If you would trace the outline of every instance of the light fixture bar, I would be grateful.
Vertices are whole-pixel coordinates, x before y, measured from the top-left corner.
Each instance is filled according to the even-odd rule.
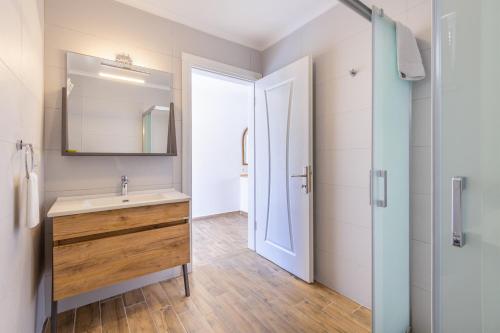
[[[149,72],[131,68],[123,65],[118,65],[101,62],[101,66],[104,66],[122,70],[127,71],[138,73],[146,75],[152,75]]]
[[[107,73],[99,72],[99,76],[112,79],[136,83],[143,84],[145,83],[145,80],[141,79],[134,78],[125,76],[118,75]]]

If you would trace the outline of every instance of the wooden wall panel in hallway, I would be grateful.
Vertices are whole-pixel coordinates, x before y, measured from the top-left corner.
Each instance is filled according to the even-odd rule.
[[[148,333],[165,332],[171,333],[184,332],[216,333],[255,332],[308,332],[369,333],[371,324],[371,315],[370,311],[345,297],[319,284],[307,284],[246,248],[246,237],[247,227],[246,218],[237,213],[193,221],[193,272],[190,276],[191,282],[191,297],[185,298],[182,277],[147,286],[94,304],[59,314],[59,332],[122,332],[129,333],[144,332]]]

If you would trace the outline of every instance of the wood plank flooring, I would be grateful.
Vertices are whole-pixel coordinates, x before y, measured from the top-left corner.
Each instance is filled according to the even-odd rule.
[[[191,297],[185,298],[182,277],[160,282],[107,299],[59,314],[58,319],[58,332],[101,332],[134,333],[138,332],[155,333],[199,332],[203,333],[230,332],[316,332],[365,333],[370,332],[372,312],[345,297],[317,283],[310,285],[299,280],[280,268],[246,248],[247,236],[247,218],[235,213],[193,221],[193,259],[194,271],[190,275]],[[50,327],[46,327],[46,332],[50,332]]]

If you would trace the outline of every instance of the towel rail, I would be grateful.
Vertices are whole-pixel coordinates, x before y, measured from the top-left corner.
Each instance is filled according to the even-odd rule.
[[[29,179],[30,177],[30,173],[33,172],[35,166],[34,161],[34,150],[33,145],[29,143],[25,143],[21,140],[17,140],[16,147],[18,151],[20,151],[24,149],[25,153],[25,164],[26,178]],[[28,165],[28,155],[31,155],[31,171]]]

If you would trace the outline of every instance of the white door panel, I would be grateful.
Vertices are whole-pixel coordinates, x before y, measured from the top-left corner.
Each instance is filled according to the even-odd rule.
[[[312,79],[312,67],[310,58],[306,57],[263,78],[256,83],[255,136],[255,205],[257,229],[256,234],[256,248],[257,252],[307,282],[313,282],[313,270],[312,187],[312,178],[310,172],[306,172],[305,168],[310,171],[312,166],[312,108],[311,103]],[[294,175],[305,175],[305,177],[291,177]]]

